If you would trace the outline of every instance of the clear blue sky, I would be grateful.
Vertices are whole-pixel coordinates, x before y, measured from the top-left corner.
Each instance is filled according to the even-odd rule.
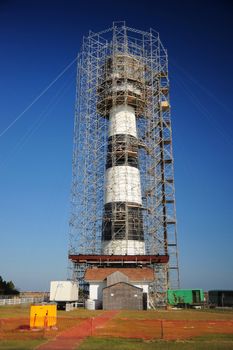
[[[208,289],[218,288],[233,289],[233,230],[232,226],[233,210],[232,202],[233,194],[233,100],[232,96],[233,56],[233,3],[229,1],[192,1],[120,0],[116,1],[22,0],[0,0],[0,134],[75,57],[79,49],[82,38],[89,30],[98,31],[110,27],[113,20],[126,20],[128,26],[146,30],[151,27],[158,31],[169,54],[175,169],[180,266],[182,287],[194,287]],[[0,139],[0,275],[7,280],[13,280],[20,290],[48,290],[50,279],[65,279],[67,274],[67,261],[69,204],[71,181],[71,168],[76,68],[74,64],[54,86],[25,113]]]

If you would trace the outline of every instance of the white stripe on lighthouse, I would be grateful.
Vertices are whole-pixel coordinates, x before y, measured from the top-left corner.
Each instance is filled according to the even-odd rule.
[[[141,193],[140,176],[139,169],[129,166],[115,166],[106,170],[106,184],[105,199],[105,203],[118,202],[131,202],[136,203],[140,205],[142,204]]]
[[[133,107],[125,105],[120,105],[112,108],[110,112],[109,122],[109,137],[114,135],[121,134],[131,135],[137,138],[136,121],[135,112]]]

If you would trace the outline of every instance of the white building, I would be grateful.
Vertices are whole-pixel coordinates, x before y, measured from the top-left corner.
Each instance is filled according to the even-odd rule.
[[[84,280],[89,283],[89,299],[95,301],[96,308],[101,307],[103,299],[103,288],[115,284],[119,282],[125,282],[142,289],[147,296],[147,308],[149,303],[148,297],[149,289],[149,284],[154,281],[155,278],[153,269],[147,267],[137,268],[92,268],[88,268],[85,273]]]

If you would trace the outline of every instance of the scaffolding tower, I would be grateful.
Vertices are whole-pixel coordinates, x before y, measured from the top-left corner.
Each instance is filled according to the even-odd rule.
[[[141,237],[142,233],[145,244],[145,255],[169,255],[169,264],[153,264],[157,276],[155,284],[151,286],[151,292],[154,296],[158,292],[164,294],[168,288],[179,288],[179,274],[177,244],[175,197],[172,140],[172,132],[170,112],[168,68],[168,61],[167,52],[160,41],[159,34],[153,30],[146,32],[127,27],[125,22],[114,22],[112,27],[96,34],[90,31],[88,36],[83,38],[83,46],[78,58],[76,111],[75,116],[71,204],[69,255],[88,254],[103,255],[103,234],[108,235],[110,225],[114,226],[115,235],[111,237],[117,248],[121,232],[127,232],[127,236],[135,232]],[[106,167],[113,164],[123,164],[127,162],[140,169],[141,205],[133,211],[126,206],[124,202],[106,206],[104,201],[106,194]],[[137,139],[130,136],[114,135],[109,143],[108,135],[109,125],[109,109],[114,105],[123,105],[123,103],[134,107],[136,117]],[[73,271],[81,282],[86,265],[78,263],[73,263]],[[123,81],[125,88],[121,88]]]

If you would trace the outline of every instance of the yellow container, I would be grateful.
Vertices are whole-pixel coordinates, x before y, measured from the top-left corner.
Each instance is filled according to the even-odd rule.
[[[32,304],[30,310],[30,328],[46,328],[51,327],[56,325],[57,319],[57,305],[55,304]]]

